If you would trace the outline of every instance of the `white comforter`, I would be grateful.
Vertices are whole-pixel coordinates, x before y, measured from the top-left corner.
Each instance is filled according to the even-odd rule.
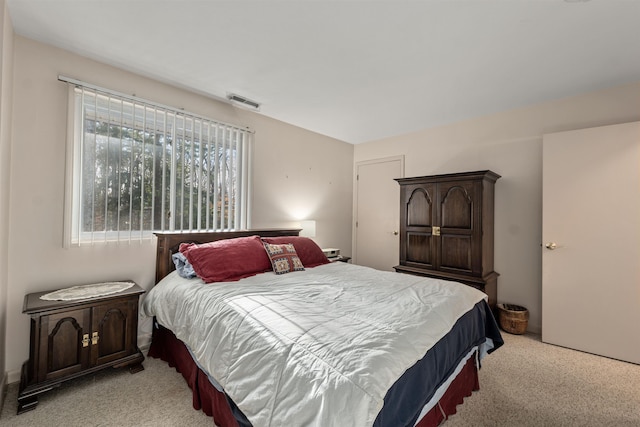
[[[182,279],[174,272],[157,284],[144,299],[142,312],[149,316],[155,315],[159,323],[168,328],[191,349],[196,359],[221,385],[254,426],[371,426],[382,407],[385,394],[397,379],[451,329],[456,320],[487,296],[468,286],[403,274],[381,271],[344,263],[332,263],[303,271],[279,275],[265,273],[236,282],[204,284],[200,279]]]

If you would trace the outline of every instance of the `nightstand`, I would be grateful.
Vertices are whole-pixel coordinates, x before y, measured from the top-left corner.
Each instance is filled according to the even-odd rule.
[[[332,262],[342,262],[349,263],[351,259],[351,257],[345,256],[337,256],[339,257],[327,258]]]
[[[67,301],[47,301],[39,298],[48,292],[31,293],[25,296],[23,312],[31,316],[29,360],[23,364],[18,398],[18,414],[34,409],[38,403],[38,395],[59,386],[63,382],[110,367],[118,367],[130,366],[130,372],[135,373],[145,369],[142,365],[144,356],[137,346],[138,310],[139,296],[145,292],[139,285],[135,284],[128,289],[106,296]]]

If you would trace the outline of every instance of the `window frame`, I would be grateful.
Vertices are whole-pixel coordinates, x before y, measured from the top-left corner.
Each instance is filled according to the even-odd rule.
[[[155,231],[221,231],[247,229],[250,223],[249,208],[251,185],[251,164],[253,148],[253,132],[249,128],[225,123],[176,108],[88,84],[80,81],[59,76],[59,80],[68,83],[68,101],[64,221],[63,248],[97,243],[146,241],[151,239]],[[196,139],[200,139],[198,156],[194,157],[192,148],[190,160],[192,173],[194,158],[198,161],[199,174],[204,172],[203,160],[200,156],[202,152],[204,133],[203,123],[215,124],[217,129],[229,129],[229,134],[215,135],[223,140],[236,138],[233,148],[228,147],[235,161],[234,168],[238,172],[233,185],[237,199],[234,207],[229,206],[227,211],[224,196],[228,188],[223,185],[221,193],[213,193],[221,197],[223,216],[219,228],[207,218],[202,224],[200,212],[205,204],[208,213],[209,199],[205,200],[201,198],[201,184],[194,184],[195,174],[189,185],[189,200],[185,203],[184,196],[180,202],[177,197],[178,189],[176,182],[176,141],[181,137],[175,127],[171,137],[170,171],[166,172],[165,151],[163,147],[162,179],[170,180],[168,195],[164,185],[161,190],[162,194],[162,205],[165,209],[164,197],[170,197],[169,210],[171,214],[168,221],[163,217],[164,211],[160,212],[163,225],[158,227],[152,221],[154,229],[145,229],[142,212],[145,208],[143,199],[147,192],[142,192],[139,207],[141,215],[140,229],[121,230],[119,221],[115,230],[110,230],[105,220],[104,230],[83,230],[82,222],[83,160],[82,152],[85,134],[85,125],[83,113],[84,99],[78,100],[78,91],[86,91],[101,96],[109,96],[109,109],[112,98],[132,103],[145,109],[150,108],[163,111],[166,119],[168,113],[181,118],[184,124],[192,120],[192,131],[195,135],[196,123],[200,126],[198,136],[188,140],[183,127],[182,139],[183,155],[186,142],[192,147],[196,144]],[[177,214],[181,207],[189,211],[188,225],[176,223]],[[193,224],[193,199],[192,192],[196,186],[198,194],[196,204],[198,224]],[[146,126],[139,128],[133,122],[131,129],[146,132]],[[207,133],[208,144],[207,149],[211,149],[211,135]],[[216,138],[213,149],[220,150],[220,144]],[[216,168],[208,175],[218,176],[217,161]],[[233,208],[233,220],[226,221]],[[182,168],[186,167],[186,160],[182,157]],[[211,176],[207,176],[207,183],[212,183]],[[106,121],[111,127],[113,124],[110,118]],[[122,207],[119,197],[117,209]],[[222,142],[223,152],[228,148]],[[111,188],[105,183],[104,189]],[[144,171],[136,176],[144,176]],[[206,229],[206,224],[214,226]],[[155,185],[155,176],[151,184]],[[182,182],[181,190],[185,188]],[[105,205],[105,212],[109,211]],[[106,138],[111,138],[107,133]]]

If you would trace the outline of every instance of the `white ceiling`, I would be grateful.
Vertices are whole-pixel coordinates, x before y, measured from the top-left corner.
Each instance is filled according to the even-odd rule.
[[[45,42],[113,65],[218,98],[225,98],[227,93],[236,93],[261,103],[261,114],[352,143],[358,143],[415,131],[455,121],[640,80],[640,0],[520,0],[326,1],[112,0],[7,0],[15,31],[23,36]]]

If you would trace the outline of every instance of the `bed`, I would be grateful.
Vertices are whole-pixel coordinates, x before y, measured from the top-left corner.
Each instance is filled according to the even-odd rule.
[[[155,319],[149,356],[162,359],[182,374],[192,391],[194,408],[206,412],[218,426],[405,426],[434,427],[456,411],[456,406],[478,388],[478,369],[482,358],[504,344],[484,294],[466,285],[377,270],[341,262],[330,263],[311,239],[299,237],[297,228],[200,233],[157,233],[156,285],[143,300],[142,313]],[[190,278],[181,277],[182,267],[175,271],[174,254],[180,252],[197,274]],[[285,251],[288,271],[279,271],[283,254],[276,251]],[[270,268],[265,268],[258,244],[262,247]]]

